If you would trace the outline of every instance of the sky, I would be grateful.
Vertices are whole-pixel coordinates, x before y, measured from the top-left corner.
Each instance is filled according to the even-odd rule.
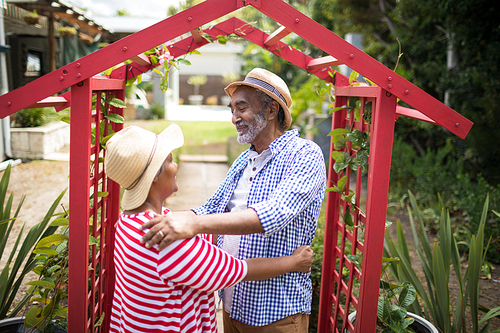
[[[74,4],[86,8],[92,12],[96,16],[114,16],[118,10],[125,9],[127,13],[133,16],[142,16],[160,18],[166,18],[168,9],[171,5],[178,6],[180,0],[70,0]]]

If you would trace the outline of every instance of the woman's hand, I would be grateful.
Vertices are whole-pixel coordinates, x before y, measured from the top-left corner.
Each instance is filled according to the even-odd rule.
[[[159,250],[162,250],[176,240],[190,238],[195,236],[197,232],[195,231],[194,224],[194,216],[197,216],[192,212],[179,212],[177,213],[172,213],[165,215],[157,215],[151,220],[143,224],[140,229],[142,230],[149,229],[149,230],[142,238],[141,243],[145,244],[148,249],[158,243]]]
[[[294,261],[295,267],[294,271],[302,272],[304,273],[308,273],[311,271],[311,267],[313,262],[313,256],[314,252],[309,245],[303,245],[298,248],[292,253],[291,257]]]

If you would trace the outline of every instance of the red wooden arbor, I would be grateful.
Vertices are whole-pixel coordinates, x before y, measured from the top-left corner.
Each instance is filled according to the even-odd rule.
[[[180,40],[169,46],[170,53],[177,58],[208,43],[200,34],[199,27],[249,4],[283,26],[270,35],[234,17],[203,31],[213,36],[234,34],[252,42],[312,74],[335,84],[335,107],[346,105],[350,97],[357,97],[361,103],[360,117],[344,110],[334,113],[332,129],[351,127],[370,134],[369,168],[367,182],[366,213],[359,210],[359,195],[355,204],[347,202],[334,192],[328,193],[319,326],[319,332],[344,332],[345,327],[352,332],[374,332],[381,263],[395,118],[402,115],[440,125],[464,139],[473,124],[417,87],[330,31],[281,0],[207,0],[46,75],[27,85],[0,96],[0,117],[5,117],[23,108],[39,106],[71,107],[70,196],[69,326],[72,332],[107,331],[114,281],[112,257],[114,234],[114,221],[118,219],[120,188],[113,182],[107,180],[99,157],[105,157],[98,144],[93,144],[92,132],[98,137],[101,128],[106,131],[107,120],[102,117],[108,112],[119,114],[121,110],[110,107],[103,111],[98,101],[93,112],[92,98],[99,100],[112,94],[119,98],[124,99],[125,81],[153,67],[143,52],[189,32],[191,37]],[[293,32],[325,51],[329,56],[315,59],[283,43],[280,39]],[[377,84],[377,86],[350,85],[348,78],[336,72],[332,79],[332,66],[345,64]],[[338,176],[333,170],[334,159],[330,159],[328,187],[336,184],[340,176],[356,177],[356,193],[361,193],[361,168],[354,174],[348,169]],[[364,255],[361,270],[348,259],[348,253]],[[355,228],[349,228],[342,220],[342,213],[349,207]],[[97,76],[102,72],[128,59],[133,63],[115,69],[109,76]],[[347,316],[352,309],[358,310],[355,325],[348,321]],[[92,245],[89,259],[89,231],[101,244]],[[416,109],[403,108],[397,105],[397,97]],[[95,323],[104,312],[105,318],[104,324],[96,328]],[[49,97],[67,88],[72,90],[57,97]],[[343,150],[352,154],[357,154],[351,144]],[[98,192],[109,192],[109,197],[99,197]],[[367,103],[371,103],[371,111],[364,110]],[[121,130],[120,125],[114,124],[114,131]],[[359,282],[359,289],[353,288],[355,280]]]

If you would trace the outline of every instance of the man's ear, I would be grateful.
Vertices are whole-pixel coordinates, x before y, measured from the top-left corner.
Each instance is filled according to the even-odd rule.
[[[277,119],[279,110],[279,104],[278,102],[273,100],[269,105],[269,115],[268,120]]]

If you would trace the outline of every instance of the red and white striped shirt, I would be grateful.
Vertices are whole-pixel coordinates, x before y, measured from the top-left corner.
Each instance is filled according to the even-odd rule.
[[[211,243],[212,235],[198,235],[190,239],[175,241],[162,251],[152,248],[148,249],[139,241],[146,231],[140,231],[139,227],[154,217],[152,211],[131,215],[121,215],[116,232],[114,260],[115,260],[116,277],[111,319],[110,332],[217,332],[214,291],[233,285],[242,280],[247,274],[247,262],[232,257]],[[170,212],[167,208],[163,208],[164,215]]]

